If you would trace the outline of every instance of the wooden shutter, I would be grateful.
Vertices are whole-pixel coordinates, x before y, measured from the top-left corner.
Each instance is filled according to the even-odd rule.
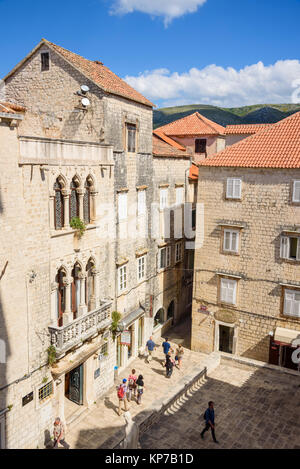
[[[284,313],[287,315],[293,315],[293,304],[294,296],[293,292],[287,290],[285,291],[284,302]]]
[[[233,180],[232,178],[228,178],[227,181],[227,189],[226,194],[228,198],[233,198]]]
[[[233,182],[233,197],[238,199],[241,198],[241,180],[239,179],[234,179]]]
[[[293,201],[296,202],[300,202],[300,181],[294,181],[293,190]]]
[[[123,220],[127,218],[127,193],[120,193],[118,196],[118,204],[119,220]]]
[[[146,202],[146,194],[145,190],[141,190],[143,191],[138,191],[138,215],[142,215],[145,214]]]
[[[297,240],[297,250],[296,259],[299,260],[300,260],[300,237],[298,237]]]
[[[289,257],[289,237],[285,236],[281,236],[280,253],[280,257],[286,259],[290,258]],[[298,244],[300,244],[299,242]]]

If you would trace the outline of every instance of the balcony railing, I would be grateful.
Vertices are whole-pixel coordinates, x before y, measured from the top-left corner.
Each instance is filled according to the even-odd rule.
[[[73,321],[69,324],[60,327],[53,325],[49,326],[51,345],[54,345],[56,349],[56,355],[58,359],[65,354],[65,353],[91,337],[99,331],[108,327],[111,323],[111,301],[103,301],[99,308],[83,315]]]

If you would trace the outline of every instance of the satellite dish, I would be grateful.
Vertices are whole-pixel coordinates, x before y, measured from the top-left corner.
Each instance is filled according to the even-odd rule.
[[[82,93],[87,94],[85,93],[89,92],[89,87],[86,85],[82,85],[81,88]]]
[[[90,102],[88,98],[83,98],[81,101],[81,102],[84,107],[88,107],[90,104]]]

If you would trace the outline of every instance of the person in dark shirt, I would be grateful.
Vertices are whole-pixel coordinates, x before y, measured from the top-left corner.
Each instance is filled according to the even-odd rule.
[[[154,348],[155,350],[156,345],[153,340],[152,335],[148,341],[147,340],[146,347],[148,351],[148,353],[147,360],[149,364],[152,359],[152,355]]]
[[[215,436],[215,430],[214,411],[214,405],[213,401],[211,401],[208,403],[208,407],[209,406],[205,412],[205,419],[206,423],[205,427],[201,433],[201,438],[204,439],[204,433],[209,430],[209,427],[211,429],[212,437],[214,442],[217,443],[218,443]]]
[[[171,353],[172,351],[173,353],[173,349],[171,348],[171,344],[169,343],[168,338],[165,338],[165,341],[162,343],[163,351],[165,355],[165,359],[167,359],[167,356],[170,350]],[[163,360],[162,365],[165,366],[165,362]]]
[[[174,363],[169,353],[166,356],[166,361],[165,365],[166,369],[166,376],[170,378],[172,374],[174,365]]]

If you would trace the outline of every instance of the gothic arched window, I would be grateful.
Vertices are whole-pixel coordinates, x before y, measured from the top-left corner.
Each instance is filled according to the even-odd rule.
[[[55,192],[54,203],[54,222],[55,228],[56,230],[61,229],[63,228],[64,222],[64,204],[62,191],[63,187],[59,180],[59,178],[56,179],[56,180],[53,188]]]
[[[85,224],[89,224],[91,221],[91,188],[92,184],[90,179],[88,177],[85,182],[84,188],[83,207],[83,215]]]
[[[57,293],[57,309],[56,307],[57,315],[58,325],[60,328],[63,324],[63,314],[65,310],[65,297],[66,289],[64,283],[65,275],[65,271],[61,268],[58,272],[56,277],[56,281],[58,286]]]
[[[94,265],[93,261],[90,259],[86,267],[87,274],[86,281],[86,304],[88,308],[88,312],[92,310],[92,305],[91,301],[93,296],[94,296],[94,281],[95,281],[93,273]]]
[[[70,221],[71,221],[73,217],[79,217],[79,196],[77,191],[78,187],[78,183],[76,182],[74,178],[73,177],[70,187],[71,193],[70,191],[69,211]]]
[[[71,276],[72,276],[71,293],[71,310],[73,313],[73,319],[75,319],[78,317],[78,313],[80,302],[80,281],[79,274],[81,271],[80,265],[76,264],[75,264],[74,268],[73,268]]]

